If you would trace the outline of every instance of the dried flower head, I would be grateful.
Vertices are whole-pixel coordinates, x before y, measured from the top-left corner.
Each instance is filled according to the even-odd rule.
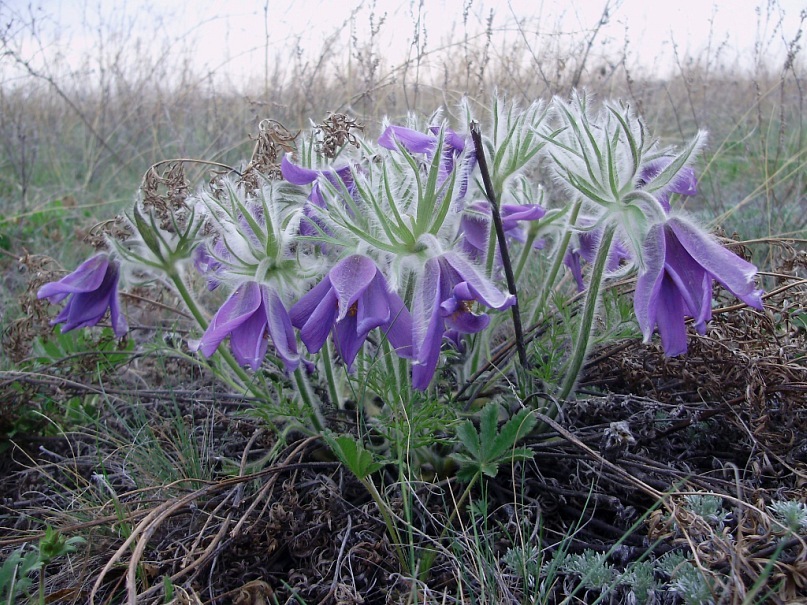
[[[282,175],[280,169],[280,163],[285,153],[292,153],[295,148],[294,142],[300,132],[292,134],[283,124],[275,120],[265,119],[259,123],[259,132],[255,139],[255,145],[251,159],[246,168],[243,172],[240,181],[253,188],[259,187],[258,174],[270,180],[282,180]]]
[[[189,187],[182,162],[172,162],[161,172],[157,171],[161,164],[155,164],[145,173],[141,186],[143,210],[151,210],[160,221],[161,228],[172,233],[174,220],[181,222],[181,218],[187,208],[185,202],[189,192]]]
[[[358,139],[352,130],[363,131],[364,125],[344,114],[329,112],[328,116],[322,123],[317,125],[315,129],[316,140],[316,152],[327,158],[334,158],[342,147],[348,144],[359,147]]]

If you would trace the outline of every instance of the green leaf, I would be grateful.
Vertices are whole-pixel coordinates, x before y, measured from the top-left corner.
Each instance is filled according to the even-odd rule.
[[[323,435],[330,448],[337,457],[359,480],[363,480],[384,466],[384,462],[377,459],[373,453],[369,451],[353,437],[348,435],[335,436],[331,433]]]
[[[494,402],[490,402],[483,409],[480,415],[480,429],[478,433],[472,422],[466,421],[457,429],[457,437],[466,451],[454,453],[451,457],[461,466],[457,476],[460,480],[470,481],[479,475],[495,477],[501,464],[519,460],[527,460],[532,458],[532,452],[525,448],[515,448],[516,443],[525,437],[535,427],[537,420],[529,410],[522,409],[502,426],[501,430],[497,430],[500,406]]]

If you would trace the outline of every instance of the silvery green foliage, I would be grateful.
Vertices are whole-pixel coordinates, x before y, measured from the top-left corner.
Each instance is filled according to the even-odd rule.
[[[687,605],[710,605],[714,603],[713,589],[712,584],[699,568],[680,553],[671,552],[660,558],[657,563],[658,568],[669,577],[668,587],[682,598]]]
[[[775,502],[768,507],[772,515],[783,528],[796,533],[801,533],[807,531],[807,504],[797,501],[791,500],[789,501],[781,501]]]
[[[587,548],[582,554],[569,554],[563,561],[561,568],[565,573],[579,576],[582,584],[585,588],[593,590],[603,590],[613,585],[617,579],[617,574],[612,564],[607,562],[607,553],[600,553]]]
[[[205,221],[206,229],[214,234],[206,239],[208,254],[217,267],[215,271],[216,279],[233,286],[245,280],[253,280],[294,292],[301,291],[302,279],[313,274],[320,265],[311,251],[296,242],[300,219],[297,209],[303,200],[299,191],[281,182],[264,182],[258,188],[247,190],[244,184],[222,178],[214,187],[201,190],[188,201],[194,204],[194,212]]]
[[[689,510],[702,518],[713,528],[718,531],[722,530],[731,517],[731,512],[723,508],[723,499],[719,496],[712,494],[689,494],[685,496],[686,506]]]

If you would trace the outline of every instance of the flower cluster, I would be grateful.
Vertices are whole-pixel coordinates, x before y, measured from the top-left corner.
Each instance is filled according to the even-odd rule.
[[[385,125],[376,141],[353,136],[350,144],[323,157],[313,135],[301,138],[279,164],[283,180],[244,183],[224,176],[185,199],[181,218],[167,228],[140,202],[131,214],[132,238],[111,242],[112,254],[97,254],[68,276],[43,287],[38,295],[55,303],[71,297],[53,323],[64,323],[63,331],[98,323],[109,308],[113,329],[119,337],[127,331],[117,294],[121,263],[172,285],[200,323],[201,336],[194,348],[208,358],[229,338],[229,352],[239,366],[258,371],[268,356],[289,373],[314,366],[319,353],[330,346],[349,373],[356,370],[362,349],[410,360],[409,386],[424,391],[433,383],[444,347],[475,347],[468,364],[477,363],[491,345],[482,333],[508,335],[508,328],[490,312],[510,309],[518,299],[501,285],[501,243],[520,249],[519,274],[533,276],[519,284],[520,303],[543,305],[558,282],[536,283],[535,274],[555,278],[564,261],[587,298],[577,346],[585,350],[601,283],[615,272],[637,274],[634,305],[638,326],[646,340],[658,329],[667,355],[686,352],[686,316],[702,334],[711,316],[712,285],[717,281],[751,307],[762,308],[761,292],[754,284],[756,268],[721,246],[716,240],[675,209],[671,195],[695,196],[697,183],[691,163],[703,141],[701,133],[680,151],[661,147],[648,136],[641,121],[627,105],[607,104],[593,113],[588,98],[577,95],[569,101],[556,100],[549,108],[538,102],[522,110],[495,100],[493,135],[477,150],[470,138],[436,115],[424,128],[413,119],[405,126]],[[541,188],[528,177],[529,166],[543,160],[564,188],[564,199],[544,206]],[[190,291],[191,273],[202,273],[210,290],[224,290],[223,303],[212,316],[201,309]],[[481,152],[491,158],[493,202],[479,179]],[[493,218],[500,219],[506,242],[496,242]],[[322,355],[319,362],[331,364],[331,355]],[[584,276],[583,261],[592,268]]]

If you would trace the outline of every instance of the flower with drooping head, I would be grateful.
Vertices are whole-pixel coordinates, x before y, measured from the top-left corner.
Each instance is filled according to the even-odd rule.
[[[267,352],[270,338],[278,355],[288,371],[293,371],[299,365],[299,355],[297,351],[295,336],[286,307],[277,292],[269,286],[252,281],[248,281],[238,286],[216,313],[198,344],[198,348],[205,357],[210,357],[226,337],[230,336],[230,347],[237,362],[243,366],[248,366],[255,370],[259,368]]]
[[[120,270],[119,264],[105,253],[101,253],[94,256],[83,263],[74,271],[60,280],[46,284],[40,288],[37,294],[37,298],[46,298],[52,303],[57,303],[71,296],[63,310],[52,320],[51,325],[63,323],[62,333],[78,328],[95,325],[101,320],[109,308],[112,328],[116,336],[121,337],[126,334],[128,327],[125,317],[121,314],[118,297],[118,285]]]
[[[468,205],[463,213],[460,223],[460,229],[462,237],[461,244],[462,249],[470,259],[475,261],[482,260],[486,257],[491,233],[491,214],[490,203],[486,201],[477,201]],[[543,218],[547,210],[536,204],[503,204],[500,209],[503,229],[506,235],[522,243],[526,241],[527,237],[521,221],[534,221]],[[538,240],[533,243],[533,249],[541,249],[544,244],[543,240]],[[497,258],[500,258],[497,247]]]
[[[413,310],[415,362],[412,373],[413,387],[425,391],[433,378],[439,358],[441,345],[446,331],[462,334],[476,333],[485,329],[490,324],[490,317],[484,313],[473,313],[473,303],[480,303],[487,307],[498,310],[506,309],[515,303],[515,296],[503,293],[489,280],[480,274],[473,264],[454,252],[447,252],[426,261],[423,272],[419,277],[414,296]]]
[[[685,315],[691,316],[699,333],[705,333],[705,323],[711,319],[712,286],[714,279],[748,305],[762,310],[762,290],[756,289],[754,279],[758,269],[722,246],[707,233],[684,218],[674,216],[651,227],[645,240],[643,249],[644,265],[638,277],[634,299],[635,313],[646,343],[657,326],[666,356],[675,356],[687,352]]]
[[[332,331],[337,352],[349,370],[370,331],[379,327],[398,354],[403,357],[411,357],[412,335],[412,322],[411,317],[402,300],[395,292],[390,290],[380,270],[370,258],[360,255],[351,255],[338,262],[318,284],[293,305],[290,311],[292,325],[300,329],[301,339],[311,354],[319,351]]]

